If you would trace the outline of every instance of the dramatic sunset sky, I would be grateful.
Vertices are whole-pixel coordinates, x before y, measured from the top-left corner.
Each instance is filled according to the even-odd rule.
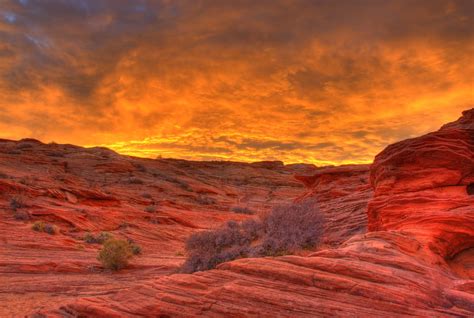
[[[368,162],[388,144],[437,129],[444,123],[458,118],[462,110],[474,106],[474,1],[348,0],[199,1],[55,0],[0,0],[0,138],[17,139],[32,137],[47,142],[69,143],[88,146],[100,145],[109,147],[121,153],[152,157],[159,156],[203,160],[219,159],[245,161],[282,160],[287,163],[310,162],[318,165]]]

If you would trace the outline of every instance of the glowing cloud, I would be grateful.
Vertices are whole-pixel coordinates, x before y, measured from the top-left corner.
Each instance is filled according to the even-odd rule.
[[[85,145],[105,145],[123,153],[153,157],[159,156],[192,159],[221,159],[253,161],[275,159],[291,162],[312,162],[317,164],[366,163],[387,144],[436,129],[445,122],[457,118],[462,110],[474,105],[474,12],[474,2],[465,1],[165,1],[84,0],[80,1],[6,1],[0,3],[0,137],[16,139],[26,137]]]

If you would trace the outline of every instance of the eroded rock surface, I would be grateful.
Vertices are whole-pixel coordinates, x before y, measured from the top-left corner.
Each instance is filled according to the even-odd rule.
[[[330,316],[375,317],[387,316],[392,317],[412,316],[427,317],[468,317],[474,314],[474,282],[471,276],[474,197],[468,194],[469,185],[473,182],[473,110],[464,113],[460,121],[445,126],[437,132],[391,145],[377,156],[371,168],[369,178],[367,167],[343,167],[317,171],[313,177],[299,177],[310,190],[305,196],[318,197],[323,210],[330,213],[328,229],[333,226],[337,235],[326,234],[326,243],[336,247],[323,249],[309,255],[239,260],[222,264],[217,269],[188,275],[176,274],[156,279],[143,286],[121,291],[110,296],[77,300],[49,314],[53,316],[75,316],[80,315],[122,317],[156,316],[187,317],[201,315],[212,317],[231,316],[301,317]],[[366,209],[367,198],[370,198],[367,223],[360,220],[360,211]],[[347,240],[340,245],[337,236]],[[363,233],[366,223],[369,233]]]
[[[87,149],[70,145],[44,144],[30,138],[17,142],[0,139],[0,317],[20,317],[35,311],[51,309],[79,298],[113,294],[136,285],[140,286],[161,276],[174,272],[184,259],[183,252],[184,240],[195,231],[216,227],[228,220],[239,220],[253,216],[234,213],[233,207],[244,207],[256,212],[269,210],[273,205],[288,202],[304,193],[304,186],[293,178],[294,174],[315,171],[315,166],[287,166],[269,162],[252,164],[225,162],[194,162],[167,159],[153,160],[121,156],[110,150],[101,148]],[[104,272],[96,258],[100,245],[86,243],[83,239],[86,233],[98,234],[104,230],[119,238],[130,238],[142,247],[142,254],[133,260],[130,268],[118,273]],[[37,220],[57,225],[61,231],[56,235],[34,232],[31,227]],[[14,209],[14,200],[18,200],[20,206]]]
[[[464,113],[458,121],[444,126],[437,132],[391,145],[377,156],[372,166],[353,166],[316,169],[310,177],[298,177],[308,188],[304,194],[299,187],[289,187],[282,193],[272,193],[279,200],[256,200],[254,207],[264,207],[266,203],[276,203],[292,197],[316,197],[327,220],[324,243],[320,250],[300,255],[252,259],[242,259],[222,264],[214,270],[192,274],[174,274],[158,273],[156,262],[148,261],[146,256],[139,261],[146,263],[149,277],[132,282],[119,283],[127,274],[109,274],[118,285],[116,289],[57,301],[56,309],[42,312],[49,317],[191,317],[200,315],[211,317],[321,317],[338,316],[363,317],[472,317],[474,313],[473,245],[474,199],[469,190],[473,182],[474,109]],[[218,206],[230,206],[224,201],[209,209],[199,209],[198,217],[179,220],[191,222],[191,227],[175,226],[181,222],[169,222],[168,234],[172,236],[176,227],[184,230],[174,241],[164,239],[170,249],[177,247],[185,236],[198,228],[211,225],[211,219],[218,223],[226,220]],[[118,191],[109,194],[113,197],[101,200],[104,209],[116,210]],[[68,236],[48,243],[61,249],[72,238]],[[181,203],[181,211],[169,215],[177,218],[195,205]],[[76,196],[79,204],[86,196],[79,191],[64,189]],[[257,169],[280,169],[282,165],[265,163]],[[250,192],[255,195],[266,181],[266,176]],[[279,179],[289,183],[291,173],[300,174],[293,169]],[[116,215],[117,219],[128,216],[134,220],[136,211]],[[176,197],[177,190],[166,200],[187,202]],[[105,273],[96,273],[96,280],[107,280]],[[233,188],[236,193],[242,188],[242,184]],[[211,190],[219,193],[224,185]],[[229,173],[213,173],[224,177]],[[136,268],[128,269],[138,275]],[[187,162],[173,162],[182,165]]]

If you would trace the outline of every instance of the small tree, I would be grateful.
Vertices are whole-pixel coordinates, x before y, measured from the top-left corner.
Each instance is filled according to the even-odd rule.
[[[131,246],[126,240],[110,239],[104,242],[104,244],[102,248],[99,253],[98,259],[102,264],[105,268],[113,270],[119,270],[126,267],[128,265],[129,259],[133,256],[133,252]]]

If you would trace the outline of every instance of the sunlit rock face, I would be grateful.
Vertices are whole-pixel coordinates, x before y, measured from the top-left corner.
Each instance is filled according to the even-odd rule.
[[[439,131],[392,145],[377,156],[373,165],[327,168],[318,170],[309,177],[298,177],[307,187],[307,192],[298,198],[317,198],[327,222],[324,237],[325,245],[313,251],[290,256],[267,258],[242,259],[222,264],[217,269],[193,274],[178,274],[161,277],[100,297],[87,297],[75,300],[47,313],[51,317],[122,317],[126,316],[163,317],[361,317],[472,317],[474,313],[474,271],[473,224],[474,200],[471,194],[473,178],[473,122],[474,110],[466,111],[457,122],[446,125]]]
[[[366,214],[368,201],[372,196],[373,192],[369,182],[370,165],[346,165],[348,166],[333,167],[321,169],[310,176],[296,176],[296,179],[301,181],[308,189],[307,193],[298,200],[309,198],[315,198],[324,217],[325,223],[325,228],[323,242],[326,245],[335,247],[355,234],[365,233],[367,229],[367,218]]]
[[[233,212],[234,207],[244,207],[254,212],[268,211],[272,206],[289,202],[306,191],[303,185],[293,178],[293,174],[313,173],[315,169],[313,165],[285,166],[280,162],[247,163],[227,162],[197,162],[168,159],[155,160],[123,156],[104,148],[85,148],[71,145],[47,144],[31,139],[16,141],[0,139],[0,317],[21,317],[34,311],[52,309],[84,297],[95,297],[149,284],[161,276],[175,272],[184,260],[183,249],[185,239],[193,232],[218,226],[230,220],[241,220],[254,216]],[[142,249],[142,254],[133,260],[130,267],[120,272],[112,274],[102,271],[97,256],[101,244],[89,244],[83,238],[89,233],[96,235],[107,232],[117,238],[134,240]],[[32,231],[33,222],[46,222],[60,228],[56,235]],[[17,199],[18,209],[13,209],[13,199]],[[99,317],[111,317],[105,313]]]
[[[457,121],[443,126],[440,130],[421,137],[399,142],[388,147],[376,157],[371,170],[370,181],[374,189],[374,197],[369,204],[368,215],[368,227],[370,231],[395,230],[408,233],[422,242],[430,249],[445,258],[450,258],[467,248],[474,246],[474,198],[473,194],[474,172],[474,108],[464,112],[462,117]]]

